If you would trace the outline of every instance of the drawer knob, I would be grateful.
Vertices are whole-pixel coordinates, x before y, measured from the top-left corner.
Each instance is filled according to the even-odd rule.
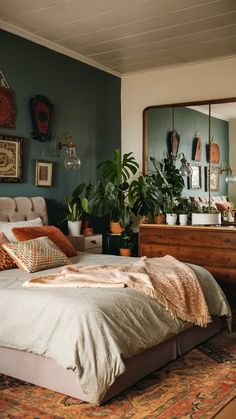
[[[96,240],[92,240],[90,241],[92,244],[96,244],[97,243]]]

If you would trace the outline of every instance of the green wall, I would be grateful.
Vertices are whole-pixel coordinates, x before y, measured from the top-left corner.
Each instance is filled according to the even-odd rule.
[[[208,195],[205,186],[205,167],[207,167],[207,148],[209,133],[209,119],[207,115],[195,110],[184,107],[176,107],[174,111],[174,127],[180,136],[179,153],[183,151],[189,163],[197,163],[201,165],[202,188],[196,190],[189,190],[185,177],[185,187],[184,194],[191,196]],[[163,152],[167,150],[167,141],[168,133],[172,130],[173,116],[172,108],[154,108],[148,111],[148,121],[147,125],[148,129],[148,169],[152,171],[153,167],[150,161],[150,156],[154,156],[159,159],[163,159]],[[228,122],[211,116],[211,138],[215,135],[215,142],[219,145],[220,151],[220,162],[228,164],[229,160],[229,143]],[[197,130],[202,140],[202,147],[201,162],[197,162],[192,159],[193,155],[193,141]],[[212,195],[227,195],[228,191],[227,184],[224,180],[225,175],[220,176],[220,188],[219,192],[212,192]],[[180,161],[177,159],[176,167],[180,167]],[[214,166],[219,167],[216,163]]]
[[[119,78],[65,56],[4,31],[0,31],[0,68],[15,93],[17,112],[15,129],[8,129],[0,128],[0,135],[10,135],[23,137],[23,183],[0,183],[0,196],[43,196],[48,199],[61,202],[66,195],[71,193],[79,183],[96,179],[96,167],[99,162],[105,159],[112,158],[112,149],[121,147],[121,113],[120,96],[121,82]],[[53,133],[51,141],[47,143],[41,143],[31,138],[32,128],[28,103],[31,96],[40,95],[47,96],[54,106]],[[53,136],[69,130],[77,144],[82,165],[78,171],[68,172],[63,166],[64,150],[58,158],[54,148]],[[35,186],[35,162],[38,158],[54,162],[53,177],[53,186],[49,188]]]

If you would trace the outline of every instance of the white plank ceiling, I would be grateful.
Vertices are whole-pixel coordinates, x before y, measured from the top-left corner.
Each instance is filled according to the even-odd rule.
[[[194,62],[236,55],[236,0],[0,0],[0,24],[2,28],[14,33],[87,62],[116,74],[127,74],[150,70],[155,68],[168,67],[190,62]]]

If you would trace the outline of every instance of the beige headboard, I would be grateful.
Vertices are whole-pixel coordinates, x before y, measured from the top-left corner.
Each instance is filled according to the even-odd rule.
[[[0,197],[0,221],[6,222],[13,221],[21,221],[34,219],[40,217],[42,220],[44,225],[48,225],[48,217],[46,203],[44,197],[34,197],[30,198],[26,197],[18,197],[14,198],[6,197]]]

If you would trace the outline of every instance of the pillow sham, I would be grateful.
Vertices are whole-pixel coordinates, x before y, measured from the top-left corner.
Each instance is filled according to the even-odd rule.
[[[11,242],[15,242],[17,241],[13,233],[12,232],[12,228],[17,227],[36,226],[43,226],[43,223],[40,217],[35,219],[23,221],[9,222],[0,222],[0,232],[3,232],[9,240]]]
[[[51,241],[55,243],[58,247],[60,249],[69,257],[75,256],[77,255],[77,251],[66,236],[62,233],[60,229],[54,226],[43,226],[39,227],[16,227],[12,229],[12,231],[16,239],[21,242],[44,236],[48,237]]]
[[[215,203],[217,210],[218,208],[218,211],[222,212],[228,210],[229,210],[233,207],[232,206],[230,202],[219,203],[217,202]]]
[[[6,251],[12,258],[15,262],[18,267],[23,270],[27,272],[34,272],[42,270],[65,265],[70,263],[69,258],[47,237],[41,237],[23,242],[11,243],[7,243],[3,244],[3,247]]]
[[[10,242],[4,233],[0,233],[0,271],[9,269],[14,268],[16,268],[16,265],[13,260],[8,254],[2,246],[3,244],[10,243]]]

